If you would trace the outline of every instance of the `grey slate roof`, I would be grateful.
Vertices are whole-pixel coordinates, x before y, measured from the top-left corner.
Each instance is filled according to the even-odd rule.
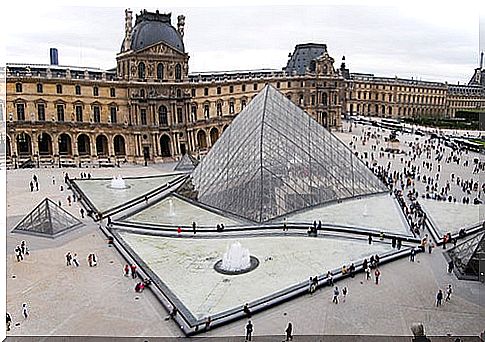
[[[302,75],[305,74],[306,69],[309,68],[311,61],[322,55],[327,49],[326,44],[307,43],[307,44],[297,44],[293,53],[284,70],[290,74],[295,73],[298,75]]]

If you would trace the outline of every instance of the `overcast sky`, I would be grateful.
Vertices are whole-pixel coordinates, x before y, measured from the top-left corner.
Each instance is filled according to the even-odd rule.
[[[163,2],[150,3],[137,1],[130,3],[141,7],[131,7],[135,15],[143,8],[165,12],[172,12],[172,24],[176,26],[176,16],[183,13],[186,17],[184,44],[190,56],[189,64],[190,72],[265,68],[280,69],[287,64],[288,54],[293,51],[296,44],[311,42],[327,44],[328,51],[335,59],[337,68],[344,54],[351,72],[373,73],[380,76],[415,78],[427,80],[467,83],[479,62],[479,51],[485,47],[485,21],[474,6],[455,5],[455,7],[439,6],[422,1],[408,4],[362,6],[349,4],[320,6],[315,4],[258,6],[253,0],[250,6],[240,6],[222,7],[221,3],[208,7],[165,7]],[[71,7],[47,6],[26,6],[21,9],[22,18],[6,15],[6,61],[13,63],[49,63],[49,47],[58,47],[60,64],[106,68],[116,67],[115,56],[119,51],[124,34],[124,9],[130,5],[124,1],[116,7],[100,7],[96,5]]]

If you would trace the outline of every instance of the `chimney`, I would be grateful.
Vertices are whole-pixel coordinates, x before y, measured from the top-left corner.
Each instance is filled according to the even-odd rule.
[[[482,50],[480,58],[480,70],[482,70],[483,66],[483,61],[484,53]]]
[[[58,52],[57,48],[50,48],[50,64],[53,65],[58,65]]]
[[[132,12],[129,8],[125,10],[125,36],[123,48],[124,51],[127,51],[131,49],[132,33]]]

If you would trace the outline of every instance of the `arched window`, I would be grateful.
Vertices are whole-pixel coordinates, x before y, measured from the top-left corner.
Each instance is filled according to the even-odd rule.
[[[181,80],[182,78],[182,74],[181,65],[177,63],[175,67],[175,79],[177,80]]]
[[[218,102],[216,105],[216,109],[217,113],[218,116],[222,116],[222,102]]]
[[[322,93],[322,103],[323,105],[327,105],[328,104],[328,100],[327,95],[326,93]]]
[[[157,79],[159,80],[163,80],[164,74],[164,65],[161,63],[160,62],[157,66]]]
[[[158,110],[159,116],[159,125],[163,126],[167,126],[168,125],[168,121],[167,110],[166,106],[162,105],[163,106],[160,106]]]
[[[138,78],[141,79],[145,79],[146,74],[145,65],[143,62],[140,62],[138,65]]]

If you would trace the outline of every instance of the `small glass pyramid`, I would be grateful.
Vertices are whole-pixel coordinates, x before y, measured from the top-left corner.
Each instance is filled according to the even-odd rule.
[[[49,199],[47,197],[18,223],[12,231],[16,233],[26,233],[50,237],[55,237],[73,228],[81,226],[83,223],[78,219],[60,207]]]

